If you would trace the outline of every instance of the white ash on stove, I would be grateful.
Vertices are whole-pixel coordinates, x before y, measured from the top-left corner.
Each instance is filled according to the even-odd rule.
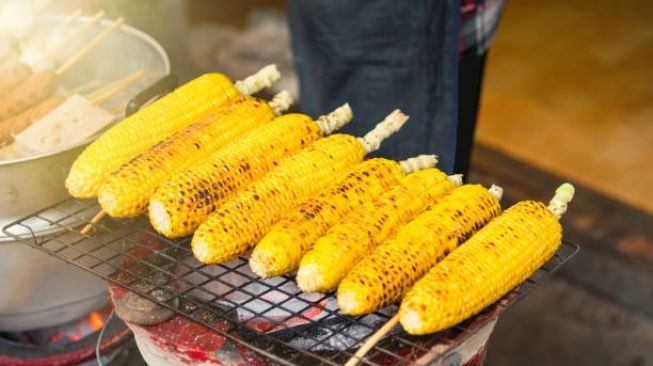
[[[220,265],[204,266],[189,256],[177,269],[178,275],[184,279],[180,283],[180,289],[185,290],[200,286],[187,292],[195,299],[225,309],[250,329],[266,333],[282,340],[300,349],[309,349],[313,351],[332,351],[348,349],[357,346],[387,320],[393,309],[388,309],[384,316],[373,314],[358,318],[349,318],[339,314],[335,296],[315,293],[302,293],[291,277],[277,277],[265,280],[259,279],[249,268],[245,259],[237,259]]]

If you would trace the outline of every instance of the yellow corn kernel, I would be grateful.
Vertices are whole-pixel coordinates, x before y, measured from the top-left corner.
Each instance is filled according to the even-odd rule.
[[[213,213],[208,218],[196,231],[192,241],[192,248],[196,257],[203,263],[218,263],[231,259],[248,251],[265,232],[288,211],[299,202],[332,182],[349,167],[364,159],[364,150],[360,143],[351,135],[337,134],[319,140],[299,153],[281,162],[278,167],[243,191],[238,193]]]
[[[161,185],[150,200],[149,209],[150,222],[157,231],[168,237],[174,238],[191,234],[213,211],[242,188],[259,178],[276,166],[283,158],[293,155],[323,136],[349,122],[351,118],[351,111],[348,105],[344,105],[327,116],[320,117],[316,123],[308,116],[300,114],[291,114],[280,117],[249,132],[240,139],[229,144],[206,159],[172,176]]]
[[[375,201],[358,207],[349,214],[338,224],[332,227],[323,237],[319,238],[312,249],[302,257],[297,276],[297,284],[304,292],[327,292],[335,289],[340,281],[362,257],[395,233],[397,229],[423,211],[427,206],[443,196],[455,187],[461,185],[460,176],[449,177],[435,167],[414,172],[400,179],[399,183],[383,194]]]
[[[169,136],[195,122],[205,119],[241,93],[249,93],[257,91],[255,87],[266,87],[279,78],[279,74],[274,66],[267,66],[235,87],[225,75],[217,73],[205,74],[183,85],[171,93],[123,120],[111,128],[86,148],[73,164],[65,183],[69,193],[75,198],[88,198],[95,197],[100,186],[107,177],[122,165]]]
[[[394,184],[404,175],[400,166],[397,162],[387,159],[377,158],[361,162],[335,184],[320,192],[314,197],[310,198],[295,208],[272,228],[255,247],[249,259],[249,263],[253,272],[264,278],[283,275],[296,269],[303,254],[307,252],[315,241],[327,230],[353,209],[370,201]]]
[[[432,269],[409,290],[402,302],[399,313],[400,323],[409,334],[424,334],[440,331],[456,324],[479,312],[486,307],[497,301],[515,287],[524,281],[554,255],[561,242],[562,229],[557,219],[555,209],[546,207],[542,203],[531,201],[523,201],[513,206],[476,233],[464,244]],[[573,196],[573,186],[563,185],[556,196],[560,194],[564,196],[564,208]]]
[[[337,292],[339,308],[344,314],[361,315],[378,310],[399,300],[403,294],[419,278],[477,230],[500,212],[499,200],[486,189],[479,185],[466,185],[454,189],[437,203],[398,230],[394,236],[378,246],[353,267],[340,283]]]
[[[98,193],[98,200],[103,210],[112,217],[134,217],[144,212],[150,197],[161,183],[172,174],[189,166],[214,152],[247,131],[274,118],[273,110],[266,102],[247,96],[242,96],[234,100],[210,117],[184,128],[138,156],[109,176],[101,186]]]
[[[383,140],[399,130],[408,118],[397,109],[361,139],[346,134],[336,134],[317,141],[299,153],[284,160],[275,169],[243,191],[238,193],[212,214],[197,229],[191,243],[194,255],[201,262],[211,264],[226,261],[246,252],[286,213],[296,205],[324,187],[330,184],[351,167],[362,160],[365,154],[377,148]]]

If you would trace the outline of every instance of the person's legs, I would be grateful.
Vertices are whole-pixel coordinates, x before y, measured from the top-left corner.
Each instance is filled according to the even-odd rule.
[[[475,129],[478,113],[485,64],[487,52],[478,55],[475,48],[467,49],[461,56],[459,64],[458,87],[458,125],[456,147],[457,145],[454,169],[455,173],[463,173],[466,178],[469,171],[471,153],[473,146]]]
[[[438,154],[441,169],[452,173],[454,164],[457,116],[457,98],[460,0],[428,0],[406,1],[384,0],[365,1],[361,0],[288,0],[288,12],[295,62],[300,80],[300,103],[303,111],[313,116],[323,114],[348,101],[353,109],[354,119],[343,131],[359,136],[368,131],[394,108],[399,108],[411,117],[399,133],[386,141],[377,154],[392,158],[401,159],[420,154]]]

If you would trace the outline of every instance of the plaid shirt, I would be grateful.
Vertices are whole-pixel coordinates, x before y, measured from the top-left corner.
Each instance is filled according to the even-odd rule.
[[[502,11],[505,5],[505,0],[461,0],[460,48],[461,53],[475,46],[478,54],[484,53],[489,47],[494,37],[497,30]]]

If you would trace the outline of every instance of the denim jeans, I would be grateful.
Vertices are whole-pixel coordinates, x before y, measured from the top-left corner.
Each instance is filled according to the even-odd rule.
[[[300,102],[303,110],[314,117],[329,112],[342,103],[349,102],[354,112],[354,120],[342,130],[360,137],[396,107],[412,117],[399,133],[386,141],[375,155],[403,159],[421,154],[437,154],[440,160],[439,168],[452,173],[456,152],[460,4],[459,0],[288,0],[288,13],[295,61],[300,79]]]

